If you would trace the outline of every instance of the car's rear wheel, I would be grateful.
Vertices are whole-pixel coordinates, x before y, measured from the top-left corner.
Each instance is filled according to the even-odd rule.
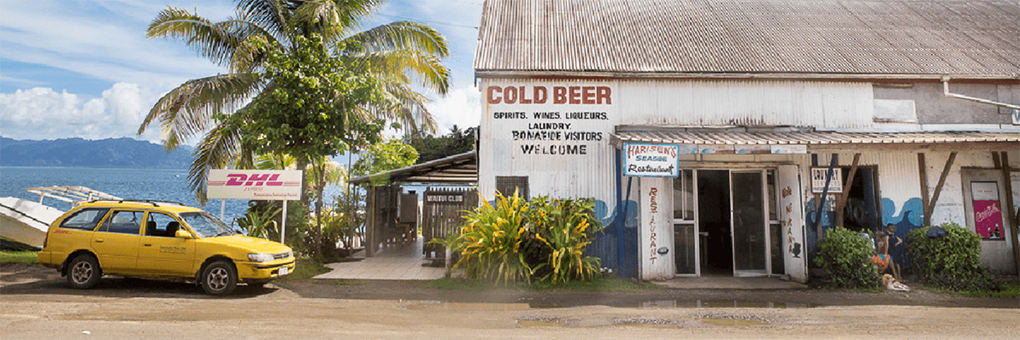
[[[98,284],[102,275],[102,271],[96,258],[90,255],[83,254],[75,257],[69,264],[67,271],[67,281],[72,288],[81,289],[87,289],[92,288]]]
[[[206,293],[212,295],[222,295],[230,293],[236,287],[237,281],[237,275],[234,266],[228,262],[220,260],[212,263],[207,266],[204,271],[201,279],[203,288]]]

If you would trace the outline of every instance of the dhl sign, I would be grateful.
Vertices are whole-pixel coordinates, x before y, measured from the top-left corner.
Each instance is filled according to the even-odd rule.
[[[300,200],[302,171],[296,170],[249,170],[211,169],[207,181],[207,197],[211,199],[218,198],[260,200]]]

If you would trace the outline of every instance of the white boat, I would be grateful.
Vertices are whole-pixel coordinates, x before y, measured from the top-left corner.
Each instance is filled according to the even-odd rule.
[[[0,239],[14,242],[38,248],[42,247],[50,224],[65,212],[42,204],[42,200],[47,197],[71,203],[72,207],[94,199],[121,200],[121,198],[85,187],[78,186],[50,187],[39,187],[26,189],[28,191],[40,195],[39,203],[14,197],[6,197],[0,198]]]
[[[34,247],[42,247],[50,224],[65,212],[36,202],[13,197],[1,197],[0,202],[0,238]]]

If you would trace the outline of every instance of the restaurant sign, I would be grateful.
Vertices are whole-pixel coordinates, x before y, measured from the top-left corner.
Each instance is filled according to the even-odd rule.
[[[675,144],[654,144],[632,143],[626,143],[623,145],[624,161],[624,174],[628,176],[649,177],[677,177],[679,173],[679,160],[678,155],[679,145]]]
[[[217,198],[257,200],[300,200],[301,194],[301,187],[302,171],[296,170],[245,170],[223,169],[211,169],[208,176],[207,185],[207,197],[211,199]]]

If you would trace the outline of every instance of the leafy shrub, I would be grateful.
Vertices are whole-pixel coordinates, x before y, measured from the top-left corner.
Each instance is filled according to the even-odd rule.
[[[236,219],[236,223],[247,236],[269,239],[269,233],[272,232],[278,235],[279,231],[277,221],[273,219],[279,214],[282,209],[270,207],[267,209],[254,209],[254,205],[251,206],[244,216]]]
[[[927,233],[931,227],[918,228],[908,233],[908,252],[912,262],[912,268],[922,283],[945,289],[958,291],[971,290],[991,290],[996,291],[1000,289],[1000,283],[980,265],[980,237],[975,233],[954,223],[947,223],[940,226],[946,231],[946,236],[938,238],[928,238]]]
[[[485,202],[482,207],[468,213],[460,234],[450,243],[453,250],[460,253],[461,257],[455,266],[464,268],[468,277],[507,283],[523,280],[530,283],[535,279],[553,284],[566,283],[573,279],[591,279],[599,272],[600,259],[584,255],[585,248],[602,225],[594,216],[594,203],[590,200],[576,199],[550,200],[544,196],[536,198],[530,203],[516,194],[507,197],[497,193],[495,206]]]
[[[497,193],[496,206],[490,205],[486,200],[482,207],[469,212],[465,217],[466,223],[461,229],[461,233],[451,247],[461,253],[462,257],[454,267],[463,267],[468,278],[491,279],[497,282],[502,280],[504,283],[515,282],[522,279],[530,281],[533,270],[524,259],[524,253],[519,251],[527,238],[528,226],[525,221],[530,204],[515,193],[512,197],[506,197]]]
[[[815,264],[825,269],[831,274],[832,284],[837,287],[852,288],[870,288],[879,286],[878,273],[871,260],[875,253],[870,240],[859,233],[840,227],[834,227],[826,232],[824,240],[820,245],[818,253],[814,260]]]
[[[589,279],[600,271],[600,258],[584,256],[585,247],[590,243],[594,233],[601,229],[600,223],[594,216],[594,203],[590,200],[581,200],[569,199],[548,201],[547,197],[541,196],[531,202],[532,208],[529,221],[534,235],[540,242],[538,261],[534,268],[541,279],[552,284],[569,282],[572,278]]]

